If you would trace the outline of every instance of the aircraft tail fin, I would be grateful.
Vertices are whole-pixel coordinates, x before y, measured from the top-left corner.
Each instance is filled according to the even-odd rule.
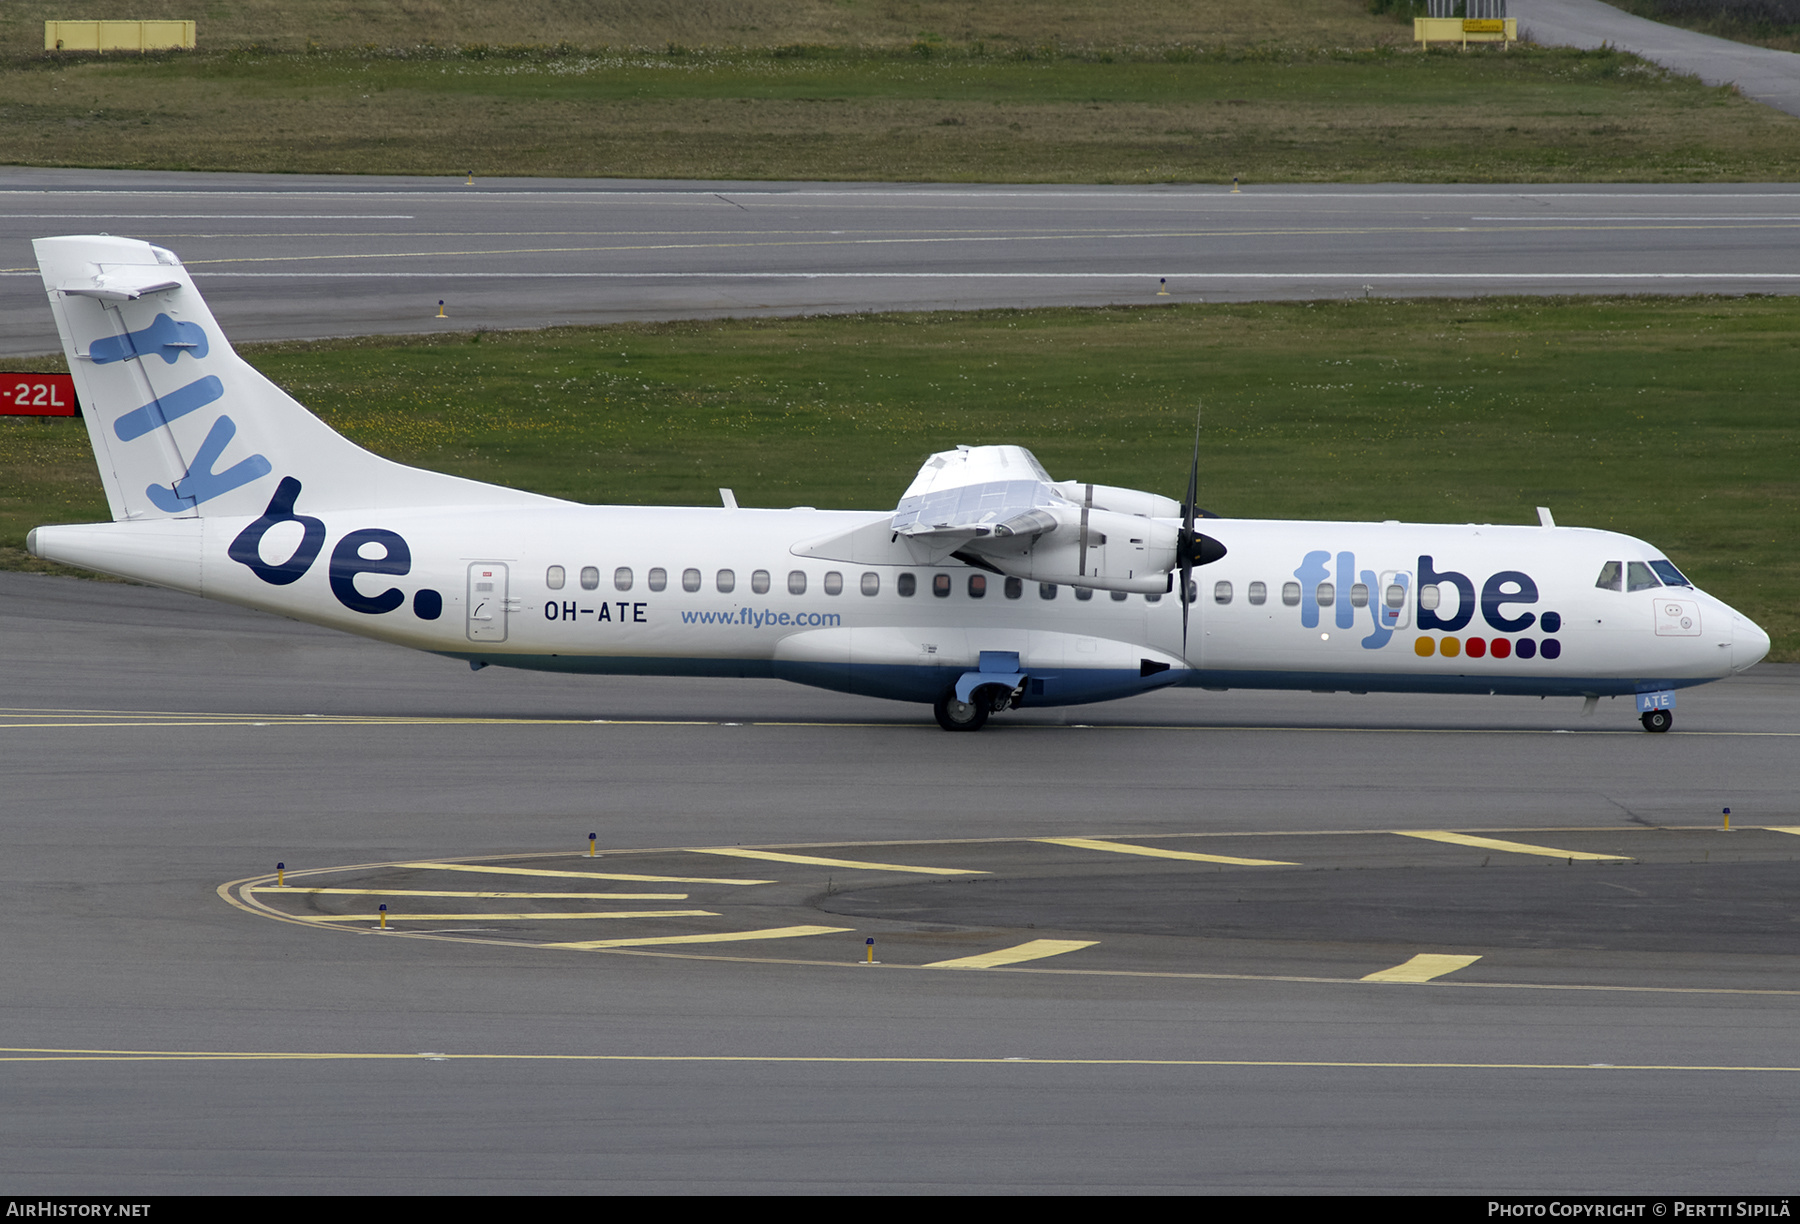
[[[34,246],[114,520],[259,515],[296,480],[310,509],[380,508],[397,506],[551,503],[555,499],[408,467],[377,456],[339,435],[234,352],[180,260],[173,253],[143,241],[105,236],[40,238]]]

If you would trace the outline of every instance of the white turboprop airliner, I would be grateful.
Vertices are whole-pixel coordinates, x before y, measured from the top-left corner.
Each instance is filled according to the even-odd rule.
[[[140,240],[62,236],[34,244],[115,521],[35,528],[27,544],[35,556],[264,610],[484,665],[606,674],[775,677],[830,689],[930,704],[946,730],[978,730],[998,710],[1104,701],[1169,686],[1570,696],[1634,695],[1646,729],[1668,730],[1677,689],[1741,672],[1766,655],[1770,638],[1746,617],[1696,588],[1650,544],[1616,533],[1556,526],[1541,508],[1539,527],[1206,519],[1199,534],[1189,500],[1052,478],[1024,448],[964,447],[932,456],[891,512],[739,509],[727,490],[724,508],[591,507],[398,465],[346,441],[234,354],[177,256]]]

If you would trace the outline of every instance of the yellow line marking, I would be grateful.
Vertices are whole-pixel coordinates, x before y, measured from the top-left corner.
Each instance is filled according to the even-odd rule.
[[[521,868],[426,862],[391,863],[389,867],[496,874],[608,880],[629,882],[740,885],[770,884],[776,881],[741,879],[687,877]]]
[[[242,892],[277,896],[285,894],[430,897],[439,898],[500,899],[551,899],[677,901],[689,899],[687,893],[548,892],[508,892],[350,888],[319,888],[269,885],[245,887]]]
[[[1256,866],[1275,865],[1300,865],[1292,862],[1205,854],[1196,852],[1164,849],[1098,839],[1071,837],[1046,837],[1032,839],[1039,842],[1075,848],[1151,857],[1232,865]]]
[[[1800,1073],[1798,1065],[1543,1063],[1368,1061],[1305,1059],[1057,1058],[1018,1056],[816,1056],[574,1054],[306,1052],[132,1050],[101,1050],[0,1047],[0,1061],[425,1061],[573,1062],[892,1066],[1000,1066],[1004,1065],[1295,1069],[1634,1072],[1711,1072]]]
[[[915,866],[783,853],[779,852],[733,848],[693,848],[688,851],[694,853],[807,865],[824,866],[850,869],[942,875],[989,874],[981,870]]]
[[[1800,835],[1800,826],[1765,826],[1768,831],[1772,831],[1794,835]]]
[[[1442,831],[1394,831],[1397,835],[1495,851],[1590,861],[1632,861],[1629,856],[1591,853]]]
[[[632,938],[544,944],[540,947],[579,950],[594,950],[662,945],[749,941],[801,937],[821,934],[847,932],[855,928],[800,925],[748,931],[675,936]]]
[[[1060,955],[1096,945],[1097,941],[1039,939],[993,952],[926,964],[924,968],[949,969],[987,969]]]
[[[1477,955],[1420,954],[1399,965],[1364,976],[1361,980],[1365,982],[1407,982],[1416,983],[1427,982],[1464,968],[1482,958]]]
[[[428,913],[390,912],[385,916],[389,922],[404,921],[410,922],[495,920],[500,921],[614,919],[637,919],[641,918],[718,916],[714,911],[694,910],[667,910],[513,913]],[[365,921],[376,922],[382,916],[377,913],[340,915],[289,915],[307,922],[328,923]]]

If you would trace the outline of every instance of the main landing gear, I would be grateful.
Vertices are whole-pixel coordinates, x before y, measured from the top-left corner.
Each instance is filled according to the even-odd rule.
[[[1670,711],[1661,709],[1645,711],[1641,716],[1640,721],[1646,731],[1658,733],[1666,732],[1672,727],[1673,717]]]
[[[981,691],[972,694],[973,700],[969,702],[958,701],[953,690],[947,692],[934,703],[934,714],[939,725],[946,731],[979,731],[989,718],[989,705]]]

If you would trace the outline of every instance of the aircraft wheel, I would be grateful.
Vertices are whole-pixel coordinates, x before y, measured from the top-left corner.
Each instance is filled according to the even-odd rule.
[[[1659,733],[1668,731],[1672,725],[1672,714],[1666,710],[1652,710],[1644,713],[1640,720],[1646,731]]]
[[[989,715],[988,706],[981,701],[963,702],[957,700],[953,690],[946,693],[934,703],[934,714],[939,725],[946,731],[979,731],[985,724]]]

